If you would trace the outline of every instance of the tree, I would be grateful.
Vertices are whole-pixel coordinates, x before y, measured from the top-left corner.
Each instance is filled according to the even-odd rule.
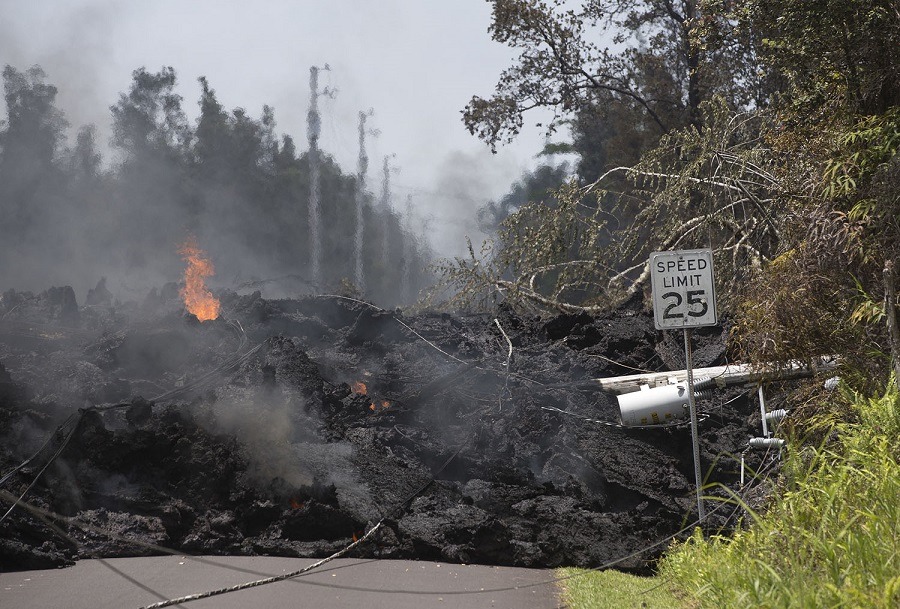
[[[118,102],[110,107],[113,121],[112,144],[122,152],[122,160],[113,183],[112,199],[118,203],[112,212],[119,227],[117,243],[123,248],[120,258],[128,270],[145,267],[153,261],[165,260],[171,270],[181,265],[175,251],[186,230],[192,228],[189,214],[196,209],[196,201],[188,187],[188,148],[192,134],[181,106],[182,98],[176,92],[177,78],[173,67],[163,67],[159,72],[151,73],[143,67],[132,72],[132,81],[128,92],[120,94]]]
[[[257,120],[250,117],[243,108],[236,108],[230,113],[225,111],[205,77],[199,77],[201,86],[200,113],[194,135],[192,149],[194,161],[201,172],[208,177],[228,181],[244,182],[259,179],[252,174],[262,171],[273,172],[273,156],[277,147],[274,133],[275,121],[273,108],[264,105],[261,118]]]
[[[101,170],[102,156],[96,149],[96,129],[94,125],[87,125],[79,130],[76,136],[75,147],[68,153],[68,170],[73,179],[77,182],[91,182],[99,176]]]
[[[569,170],[567,162],[554,166],[545,164],[523,174],[519,181],[513,184],[510,191],[498,201],[490,201],[478,210],[477,217],[479,228],[486,233],[494,232],[506,218],[531,202],[538,202],[548,205],[552,205],[555,198],[555,191],[560,188],[569,177]]]
[[[755,31],[760,39],[760,54],[769,71],[784,81],[798,115],[808,114],[810,109],[825,106],[841,106],[844,110],[867,115],[883,113],[900,103],[900,12],[896,0],[829,0],[813,3],[796,0],[753,0],[731,15],[748,29]]]
[[[706,128],[704,104],[724,104],[734,112],[763,107],[768,98],[767,81],[759,71],[751,28],[739,28],[726,12],[737,5],[729,0],[714,2],[687,0],[586,0],[576,4],[558,0],[493,0],[492,38],[521,51],[513,66],[503,72],[492,99],[473,97],[463,114],[466,127],[493,147],[514,138],[531,108],[552,108],[556,116],[550,131],[562,124],[571,125],[573,151],[578,154],[577,176],[584,187],[602,178],[602,186],[588,189],[578,208],[588,213],[600,212],[596,220],[603,224],[594,246],[625,238],[615,232],[628,229],[646,203],[647,193],[627,178],[637,175],[622,169],[633,166],[665,137],[689,128],[699,132]],[[686,220],[696,216],[701,206],[696,188],[688,190],[690,205],[676,213]],[[606,265],[619,271],[632,265],[630,257]],[[647,238],[647,227],[640,227],[637,234]]]
[[[156,73],[150,73],[143,67],[132,73],[132,84],[128,94],[121,94],[118,102],[111,107],[113,118],[113,144],[131,155],[140,155],[149,153],[180,152],[189,141],[189,129],[181,107],[182,97],[175,93],[177,78],[173,67],[165,67]]]
[[[68,125],[61,111],[56,108],[55,103],[58,88],[44,82],[46,75],[39,66],[34,66],[23,73],[10,66],[6,66],[3,72],[4,92],[8,118],[0,138],[0,145],[3,149],[5,160],[11,162],[13,149],[23,165],[37,163],[45,167],[52,163],[64,138],[64,130]]]
[[[550,108],[573,126],[573,149],[581,155],[578,171],[581,182],[559,192],[555,208],[530,204],[508,218],[502,229],[488,268],[473,257],[445,267],[448,279],[469,290],[481,285],[543,308],[600,310],[642,291],[648,277],[647,256],[654,249],[712,245],[736,285],[750,268],[765,263],[779,242],[779,219],[772,215],[773,191],[779,186],[760,138],[769,119],[761,114],[770,95],[766,78],[759,72],[753,28],[743,27],[728,11],[737,10],[737,3],[663,0],[586,0],[573,9],[568,1],[495,0],[491,35],[522,52],[514,65],[502,74],[494,96],[490,100],[474,97],[463,114],[469,130],[493,146],[515,137],[528,110],[539,107]]]
[[[530,204],[510,216],[503,224],[488,256],[461,258],[442,266],[443,285],[457,289],[451,306],[492,302],[491,293],[515,307],[540,310],[603,312],[644,291],[649,278],[648,257],[653,250],[714,248],[721,297],[732,302],[737,289],[753,270],[765,264],[780,247],[785,219],[777,207],[776,193],[785,186],[774,172],[774,160],[759,135],[766,127],[765,116],[735,116],[724,102],[707,104],[702,107],[704,130],[688,127],[664,136],[657,147],[645,154],[637,165],[613,168],[590,185],[570,183],[556,193],[556,206]],[[625,226],[594,201],[608,198],[626,206],[638,201],[637,212]],[[629,185],[626,191],[607,190],[622,183]]]
[[[900,175],[900,91],[897,84],[900,73],[900,10],[895,2],[880,0],[812,3],[758,1],[749,3],[740,17],[761,33],[761,55],[767,68],[784,83],[784,94],[777,99],[778,125],[768,136],[782,182],[796,185],[778,194],[777,207],[788,221],[778,263],[770,265],[747,285],[745,305],[740,309],[738,343],[751,358],[795,357],[799,353],[842,353],[849,368],[845,379],[869,389],[884,376],[887,352],[897,361],[900,349],[893,347],[887,324],[896,310],[896,297],[889,299],[891,270],[900,255],[900,201],[895,188]]]
[[[3,71],[4,95],[8,117],[0,133],[0,212],[3,216],[2,231],[4,238],[14,242],[27,241],[32,227],[41,224],[41,219],[61,203],[61,177],[56,161],[65,139],[65,130],[68,124],[63,114],[56,106],[57,88],[45,82],[46,75],[40,67],[34,66],[23,73],[7,65]]]
[[[194,135],[193,151],[195,161],[200,171],[211,177],[215,177],[227,175],[228,171],[227,165],[224,161],[224,157],[229,153],[230,137],[227,113],[216,97],[215,92],[210,86],[206,77],[202,76],[197,79],[201,86],[200,113]]]
[[[610,92],[596,91],[590,103],[578,111],[571,123],[572,151],[578,155],[577,174],[583,184],[592,183],[612,167],[631,166],[639,161],[641,154],[654,147],[659,141],[660,133],[647,115],[637,104],[616,98]]]
[[[494,40],[521,51],[514,65],[502,73],[492,98],[473,97],[462,114],[468,129],[493,147],[516,137],[524,122],[524,113],[535,108],[549,108],[561,118],[611,100],[638,108],[659,136],[686,125],[701,126],[701,103],[719,94],[737,107],[745,107],[759,90],[747,45],[739,37],[712,49],[696,43],[700,25],[712,26],[714,20],[697,0],[586,0],[575,9],[563,0],[493,0],[493,20],[489,30]]]

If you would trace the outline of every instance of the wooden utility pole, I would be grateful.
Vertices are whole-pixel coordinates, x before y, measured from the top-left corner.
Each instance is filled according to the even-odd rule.
[[[811,362],[802,362],[796,361],[760,365],[736,364],[693,369],[694,378],[710,377],[720,386],[746,384],[777,380],[784,380],[808,377],[818,373],[837,371],[838,361],[834,356],[827,358],[817,358]],[[652,388],[679,383],[687,380],[687,370],[648,373],[593,379],[602,390],[617,394],[639,391],[644,385]]]
[[[311,280],[314,286],[320,286],[321,276],[320,264],[321,254],[321,241],[319,223],[320,216],[319,201],[319,155],[318,142],[321,125],[321,120],[318,110],[318,76],[319,68],[313,65],[310,69],[310,103],[307,117],[308,153],[310,175],[309,184],[308,212]]]
[[[411,303],[415,300],[415,296],[412,292],[411,285],[411,276],[412,260],[415,254],[415,243],[412,218],[413,214],[413,203],[412,194],[407,195],[406,208],[403,221],[405,230],[401,231],[403,242],[403,253],[401,265],[401,300],[403,304]]]
[[[360,110],[359,115],[359,151],[357,176],[356,209],[355,250],[355,274],[354,279],[356,286],[361,292],[365,292],[365,282],[363,265],[364,219],[364,206],[366,175],[368,168],[368,158],[365,147],[365,138],[366,132],[365,125],[368,114]]]
[[[389,254],[390,237],[389,233],[390,229],[390,218],[391,206],[390,199],[391,195],[390,188],[390,172],[391,170],[389,162],[392,155],[385,155],[383,162],[382,193],[379,207],[379,211],[382,221],[382,234],[381,253],[382,273],[387,273]]]

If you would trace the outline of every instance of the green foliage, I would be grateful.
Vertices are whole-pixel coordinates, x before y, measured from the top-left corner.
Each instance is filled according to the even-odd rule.
[[[880,115],[862,117],[839,132],[832,156],[826,161],[822,179],[822,192],[831,213],[825,234],[830,238],[832,247],[836,248],[856,266],[864,288],[873,289],[883,262],[900,254],[898,243],[900,236],[900,196],[896,191],[896,179],[900,171],[900,107]]]
[[[771,125],[771,115],[761,112],[735,113],[723,99],[717,98],[702,106],[704,129],[689,127],[666,136],[629,172],[644,199],[628,230],[623,231],[619,255],[635,261],[646,259],[652,250],[683,249],[709,247],[716,251],[717,289],[725,304],[729,304],[749,274],[768,262],[781,245],[785,221],[784,209],[778,205],[778,196],[789,187],[779,178],[771,151],[761,136]]]
[[[747,359],[767,361],[829,353],[842,354],[847,369],[845,376],[864,386],[885,373],[888,348],[882,315],[884,295],[882,268],[900,254],[900,200],[895,187],[900,177],[900,159],[896,154],[900,141],[900,90],[897,85],[900,68],[900,16],[894,3],[875,0],[809,3],[801,0],[784,2],[756,0],[732,12],[737,27],[753,32],[758,40],[757,51],[769,79],[780,86],[770,111],[775,120],[761,134],[767,144],[770,171],[783,186],[775,190],[773,204],[783,221],[776,261],[751,274],[738,301],[734,338]]]
[[[788,251],[781,265],[770,265],[748,282],[740,305],[735,336],[746,356],[759,362],[781,357],[795,358],[828,353],[840,353],[858,381],[885,375],[889,351],[884,316],[883,266],[900,255],[900,199],[895,186],[900,175],[900,122],[897,108],[882,115],[839,120],[823,131],[822,139],[802,145],[783,138],[773,144],[776,151],[787,142],[793,164],[781,170],[785,180],[806,185],[804,193],[784,193],[779,202],[788,212],[783,247]]]
[[[520,208],[503,226],[489,262],[497,275],[512,283],[502,286],[506,299],[524,297],[544,308],[603,307],[642,291],[647,280],[646,256],[654,250],[713,246],[724,279],[720,292],[728,300],[739,284],[781,247],[786,209],[778,195],[788,189],[776,170],[779,160],[765,142],[765,131],[782,119],[762,109],[769,96],[770,79],[759,68],[751,21],[741,4],[724,0],[705,2],[614,1],[568,3],[533,0],[494,0],[493,38],[521,51],[518,61],[501,75],[494,99],[473,98],[463,115],[468,128],[492,146],[515,136],[523,122],[523,114],[533,107],[553,107],[558,119],[570,119],[582,188],[557,196],[558,204],[550,211],[535,205]],[[613,35],[617,51],[599,47],[595,40]]]
[[[571,123],[573,151],[579,155],[577,174],[582,183],[596,182],[609,168],[621,166],[632,166],[639,161],[642,154],[656,146],[662,133],[652,122],[639,104],[615,98],[613,93],[598,91],[579,109]]]
[[[900,605],[900,464],[900,398],[893,382],[881,397],[871,398],[847,392],[858,422],[831,422],[830,436],[838,439],[815,450],[794,441],[787,453],[782,487],[765,514],[760,514],[749,527],[730,538],[717,537],[706,539],[698,533],[686,542],[671,549],[660,565],[661,576],[672,578],[680,588],[696,600],[700,607],[850,607],[886,609]],[[828,419],[827,408],[817,416]]]
[[[900,146],[900,108],[894,108],[884,114],[872,116],[864,116],[846,131],[839,134],[836,149],[837,156],[827,161],[823,176],[824,194],[829,199],[851,196],[864,186],[881,167],[893,158]],[[848,214],[850,220],[856,222],[863,221],[877,204],[867,198],[856,202]]]
[[[831,0],[816,2],[801,0],[754,0],[748,3],[744,14],[749,21],[748,26],[758,33],[761,43],[759,51],[769,69],[786,80],[785,102],[799,114],[813,114],[822,106],[843,107],[855,113],[879,114],[900,103],[900,71],[900,14],[893,0]]]
[[[0,148],[17,150],[17,159],[7,158],[7,163],[17,161],[22,167],[35,162],[44,165],[37,170],[45,169],[54,160],[64,136],[64,131],[68,124],[62,113],[55,105],[57,88],[45,82],[46,74],[39,66],[34,66],[23,73],[10,66],[6,66],[3,71],[4,95],[7,111],[7,119],[0,135]]]
[[[820,268],[810,258],[805,250],[791,250],[778,257],[742,288],[735,312],[738,321],[732,331],[731,341],[745,360],[760,362],[779,362],[806,359],[813,356],[840,354],[845,358],[844,364],[861,366],[868,353],[861,353],[860,349],[868,349],[862,328],[853,325],[848,317],[850,310],[847,304],[854,294],[844,280],[844,271],[832,267]]]
[[[594,180],[613,165],[635,161],[634,154],[652,147],[660,136],[688,125],[701,126],[700,104],[717,96],[727,99],[734,110],[761,105],[764,88],[747,28],[736,28],[730,13],[737,4],[729,1],[663,0],[585,0],[578,2],[535,0],[493,0],[492,38],[516,50],[520,56],[500,76],[492,98],[473,97],[463,112],[466,128],[492,147],[513,140],[524,124],[524,114],[538,107],[552,110],[555,118],[547,128],[551,132],[572,118],[574,148],[582,157],[579,174],[586,183]]]
[[[696,2],[663,2],[651,0],[623,4],[615,0],[596,0],[573,5],[557,1],[529,0],[493,0],[493,20],[490,30],[492,38],[522,52],[514,65],[502,73],[493,96],[488,99],[474,96],[464,111],[464,121],[469,130],[493,147],[516,137],[524,122],[523,113],[538,107],[553,109],[559,119],[599,101],[593,95],[600,94],[613,101],[637,105],[660,134],[694,120],[703,87],[712,90],[713,86],[706,76],[720,66],[713,63],[703,63],[696,49],[687,43],[688,34],[697,15]],[[614,36],[621,51],[615,52],[596,43]],[[631,32],[640,42],[634,44],[625,33]]]

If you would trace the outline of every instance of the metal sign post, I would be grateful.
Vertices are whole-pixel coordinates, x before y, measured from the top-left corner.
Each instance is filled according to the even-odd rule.
[[[714,284],[712,249],[695,250],[683,250],[652,253],[650,257],[652,293],[655,325],[658,330],[682,329],[684,336],[687,378],[687,390],[691,429],[698,517],[701,524],[705,519],[705,511],[701,493],[702,482],[698,435],[698,423],[695,403],[691,339],[693,328],[718,325]]]
[[[691,429],[696,493],[697,501],[698,519],[701,524],[705,521],[705,509],[701,493],[702,480],[698,436],[698,420],[696,410],[694,391],[691,339],[692,329],[683,328],[684,335],[687,377],[687,389]]]

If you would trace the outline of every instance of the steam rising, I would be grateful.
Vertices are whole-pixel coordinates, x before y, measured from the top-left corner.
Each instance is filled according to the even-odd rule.
[[[265,106],[260,118],[253,118],[240,108],[226,112],[206,78],[201,78],[200,116],[194,126],[185,118],[173,68],[152,72],[142,68],[133,72],[131,87],[111,109],[117,164],[105,168],[93,127],[80,130],[74,148],[67,147],[65,116],[56,106],[58,90],[38,67],[23,72],[9,66],[2,72],[10,120],[0,131],[0,213],[6,220],[0,227],[0,288],[41,290],[48,283],[74,286],[81,294],[105,276],[110,290],[119,298],[141,298],[148,288],[180,277],[177,253],[191,261],[186,297],[196,288],[200,299],[212,300],[205,286],[190,285],[213,275],[202,267],[193,244],[179,248],[186,234],[195,234],[222,273],[218,286],[260,288],[270,296],[296,295],[316,291],[333,291],[349,280],[368,297],[391,307],[402,303],[396,289],[405,260],[414,268],[413,285],[427,283],[428,248],[420,245],[421,238],[403,231],[399,217],[389,210],[383,223],[365,186],[366,164],[362,163],[355,177],[347,174],[310,139],[311,151],[299,154],[290,136],[276,136],[274,109]],[[197,315],[212,320],[219,310],[210,309]]]
[[[255,390],[242,395],[229,396],[217,401],[214,407],[213,431],[234,435],[242,446],[248,461],[247,473],[252,482],[266,485],[277,479],[283,480],[290,487],[299,488],[312,485],[315,473],[309,468],[305,459],[299,459],[294,446],[303,436],[301,423],[312,424],[297,416],[304,409],[298,399],[270,393],[263,390]]]
[[[249,483],[264,487],[275,484],[290,489],[300,489],[313,486],[333,486],[340,501],[364,515],[372,503],[369,489],[358,477],[357,468],[353,462],[353,446],[347,443],[337,442],[324,443],[315,436],[321,422],[305,408],[304,400],[293,391],[280,391],[258,387],[244,391],[235,391],[217,400],[212,409],[211,431],[232,435],[237,439],[248,462],[247,475]]]
[[[442,257],[464,253],[466,234],[480,240],[471,230],[472,210],[501,194],[523,169],[509,149],[493,156],[463,129],[458,112],[471,95],[489,88],[508,61],[508,52],[484,33],[491,16],[488,4],[432,6],[409,1],[380,6],[359,5],[350,18],[325,4],[277,2],[212,11],[207,3],[125,3],[103,0],[51,1],[35,3],[7,2],[0,26],[0,61],[23,73],[38,64],[47,72],[44,82],[58,88],[53,103],[68,119],[52,149],[53,166],[15,150],[34,170],[10,169],[3,177],[32,175],[29,185],[17,189],[0,185],[0,287],[40,291],[52,285],[73,285],[79,299],[105,275],[112,294],[121,299],[142,298],[150,287],[179,279],[181,267],[176,248],[190,231],[198,237],[220,271],[213,288],[263,281],[268,295],[292,295],[314,288],[327,292],[356,275],[351,262],[355,218],[326,209],[335,200],[353,201],[356,109],[375,107],[384,134],[371,153],[397,154],[396,209],[410,192],[415,196],[416,222],[408,244],[391,242],[387,263],[374,246],[363,252],[365,278],[373,277],[368,294],[384,305],[400,283],[400,270],[409,261],[414,293],[428,277],[423,272],[429,247]],[[184,160],[196,161],[203,88],[196,79],[202,74],[223,91],[220,118],[251,134],[265,102],[276,108],[262,132],[265,152],[253,162],[271,166],[275,152],[283,157],[290,148],[300,164],[279,168],[293,182],[261,194],[242,187],[256,179],[217,181]],[[172,64],[180,79],[172,91],[181,103],[159,106],[154,125],[165,124],[167,141],[176,145],[160,157],[136,159],[133,149],[107,146],[117,131],[109,111],[120,93],[129,97],[130,71],[145,65],[148,74]],[[339,90],[335,99],[323,98],[317,154],[305,144],[310,94],[305,71],[330,61],[332,72],[319,72],[326,90]],[[374,229],[371,200],[365,200],[366,237],[382,245],[384,234],[395,237],[397,214],[385,228]],[[449,149],[465,149],[473,161],[457,171],[451,162],[434,169]],[[446,192],[447,174],[451,183],[472,185],[470,200]],[[234,177],[244,171],[219,165],[208,172]],[[317,168],[322,178],[321,192],[307,189]],[[207,141],[213,150],[233,149],[234,141]],[[398,250],[414,242],[414,259],[398,257]],[[313,196],[321,207],[320,217],[306,212]],[[30,226],[11,228],[16,215],[29,218]],[[321,259],[315,256],[317,227],[321,233]],[[275,195],[280,201],[270,209],[262,203]],[[523,149],[540,149],[539,135]],[[307,162],[306,155],[319,156],[319,163]],[[423,231],[421,219],[434,218]],[[394,272],[378,285],[387,268]]]

